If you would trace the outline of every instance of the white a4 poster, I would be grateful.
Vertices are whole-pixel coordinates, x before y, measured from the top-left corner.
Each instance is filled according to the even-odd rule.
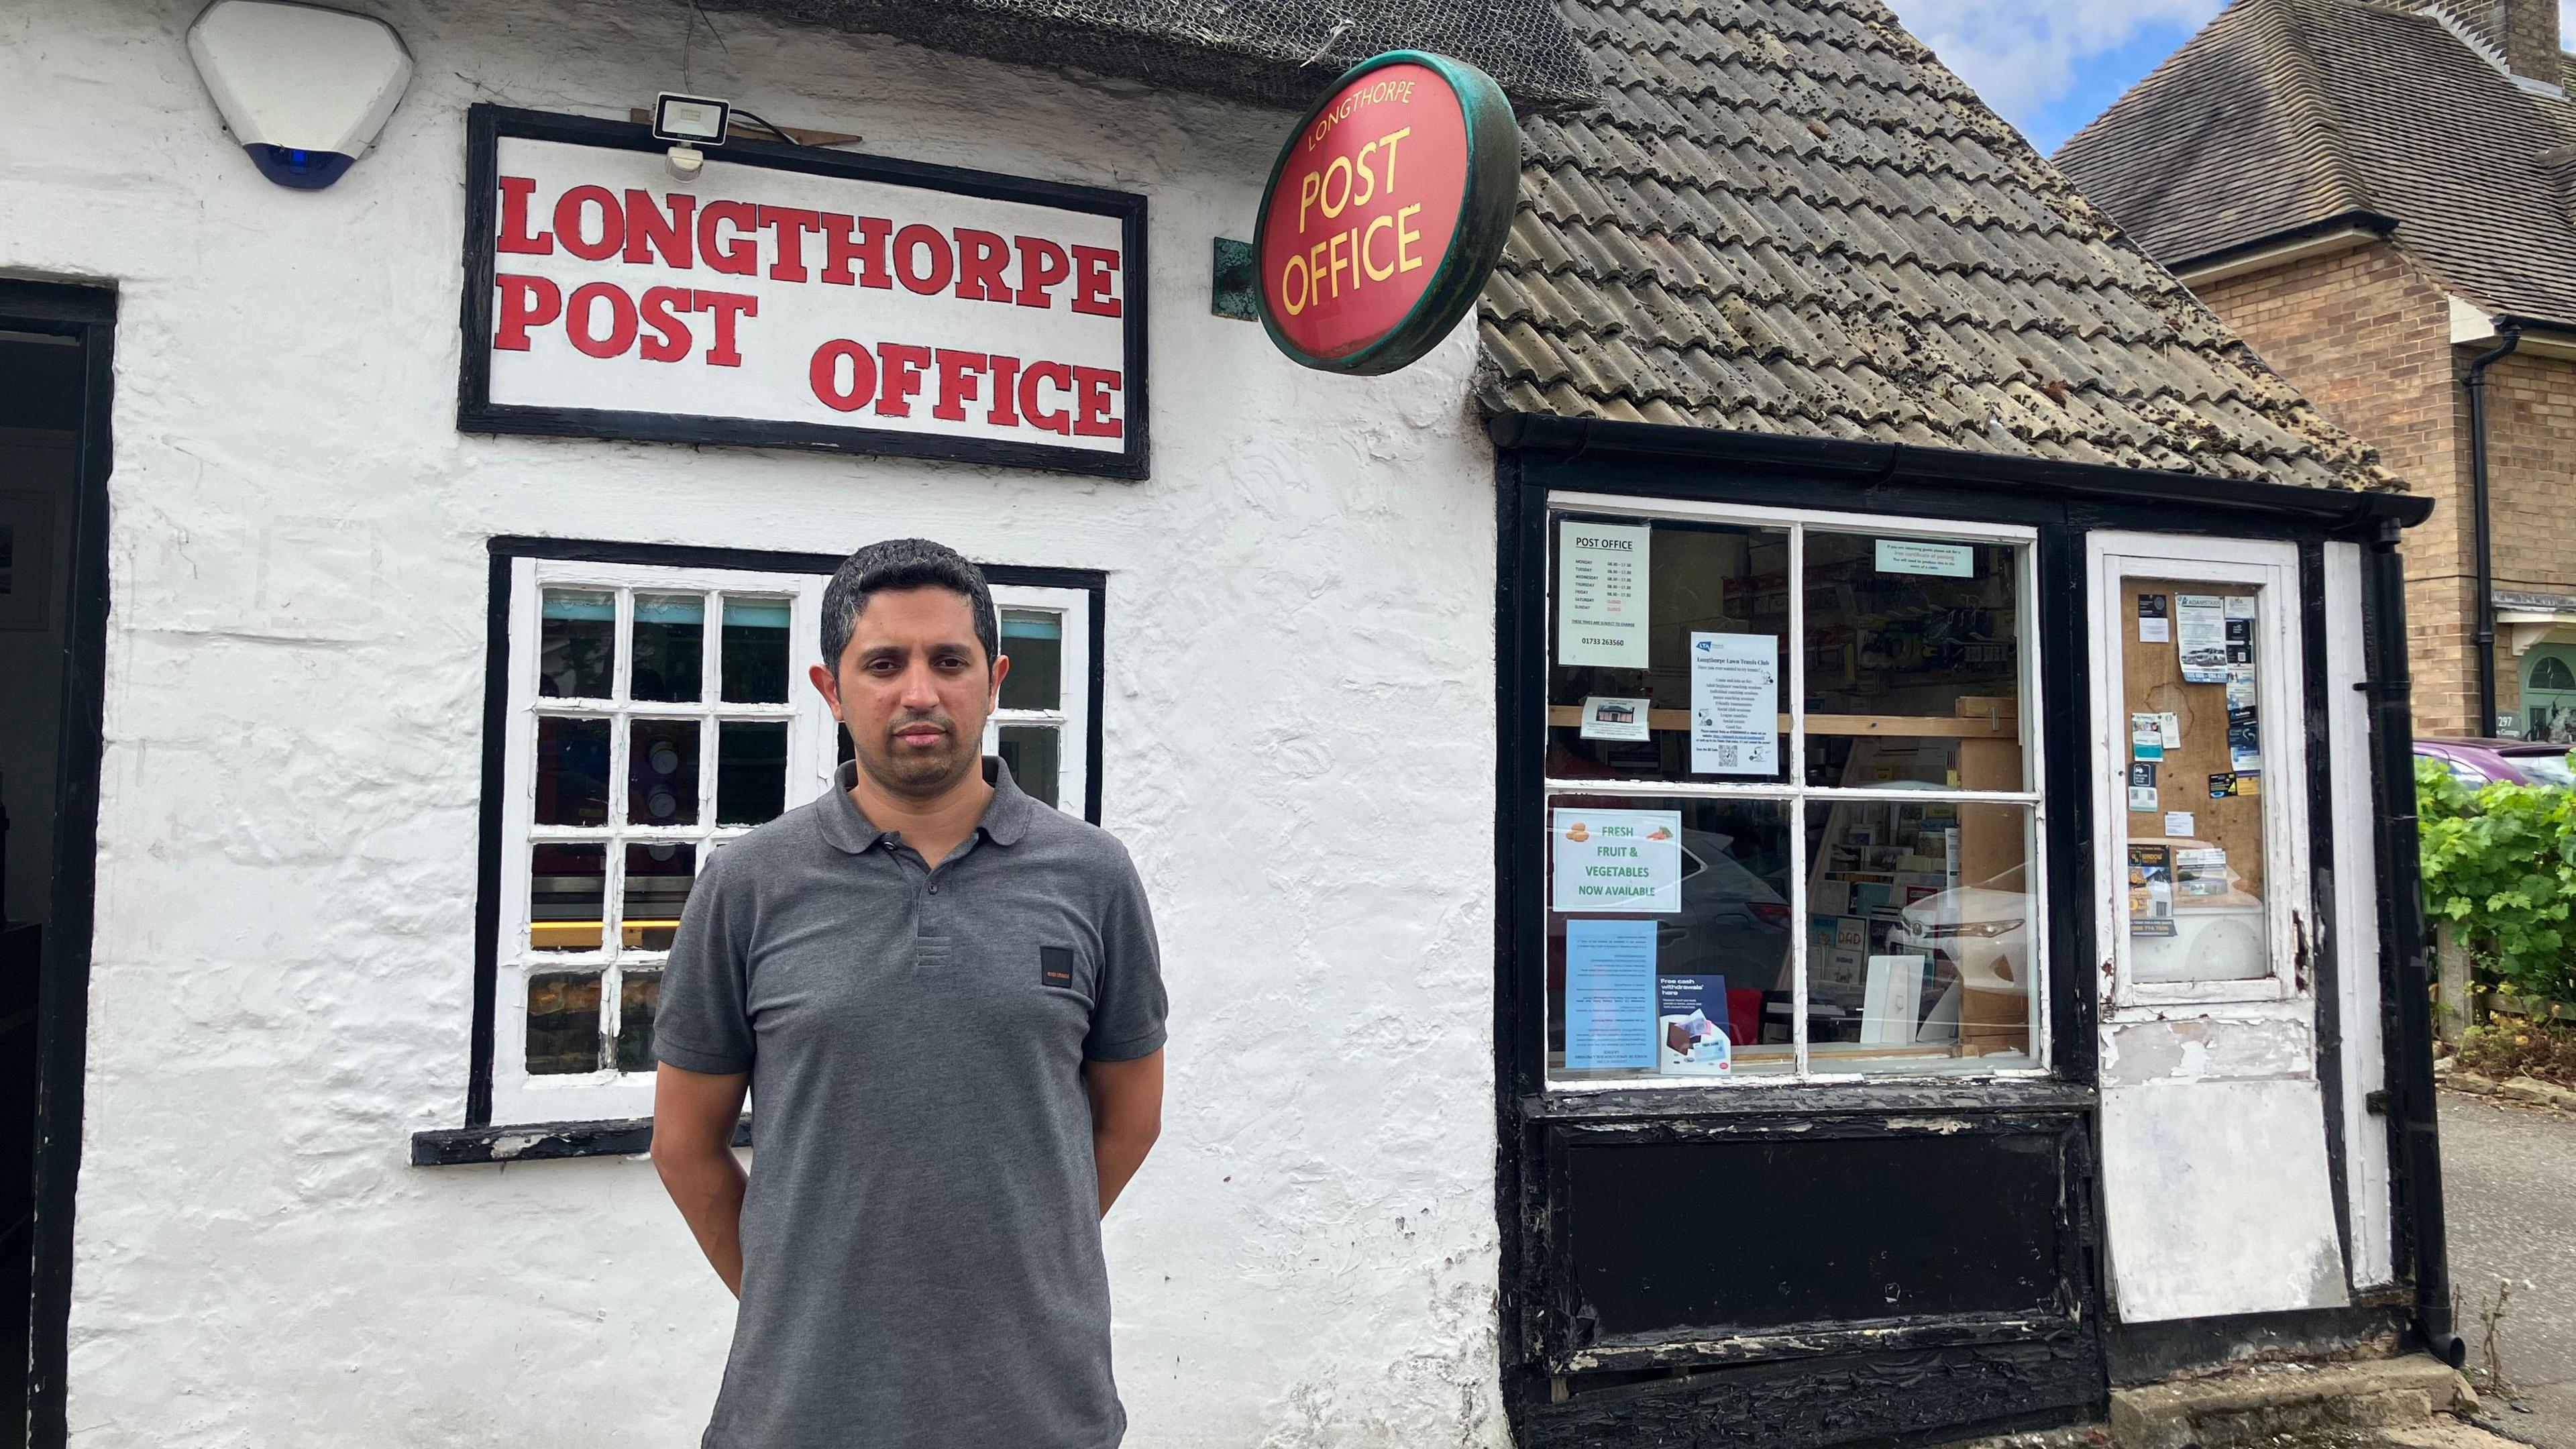
[[[1552,909],[1569,913],[1676,913],[1680,911],[1680,811],[1600,810],[1566,807],[1552,811]]]
[[[1557,590],[1557,663],[1567,666],[1600,666],[1643,670],[1649,667],[1648,623],[1650,527],[1568,522],[1560,524]]]
[[[1779,772],[1778,738],[1779,682],[1777,637],[1767,634],[1693,632],[1690,636],[1691,690],[1691,771],[1700,774],[1772,776]]]

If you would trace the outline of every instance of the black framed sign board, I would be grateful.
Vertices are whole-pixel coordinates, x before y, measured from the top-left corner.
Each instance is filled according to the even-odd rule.
[[[804,147],[736,140],[710,156],[693,182],[676,182],[664,167],[665,147],[643,125],[478,105],[470,110],[459,430],[842,451],[933,458],[1131,478],[1147,477],[1145,198],[1141,195]]]

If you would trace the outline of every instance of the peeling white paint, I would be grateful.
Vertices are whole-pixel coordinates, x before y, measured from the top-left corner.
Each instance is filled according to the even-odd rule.
[[[1468,402],[1472,328],[1399,377],[1352,381],[1296,369],[1253,326],[1208,315],[1211,236],[1243,236],[1288,117],[716,13],[722,45],[699,38],[686,88],[734,97],[775,121],[862,133],[866,151],[1149,193],[1154,477],[1148,484],[799,453],[459,436],[454,429],[465,106],[476,99],[610,116],[678,88],[685,6],[354,0],[401,31],[417,77],[377,148],[331,191],[298,194],[266,183],[219,129],[181,41],[202,0],[1,7],[0,83],[25,125],[0,168],[0,273],[118,281],[113,578],[92,1041],[72,1323],[71,1420],[94,1447],[694,1443],[721,1368],[731,1309],[642,1160],[520,1161],[507,1171],[407,1167],[409,1133],[461,1121],[470,1005],[488,535],[525,534],[832,552],[898,532],[937,536],[989,561],[1108,569],[1106,823],[1131,846],[1155,898],[1172,986],[1171,1100],[1162,1144],[1107,1226],[1134,1446],[1500,1445],[1492,1061],[1427,1029],[1486,1009],[1492,973],[1492,469]]]

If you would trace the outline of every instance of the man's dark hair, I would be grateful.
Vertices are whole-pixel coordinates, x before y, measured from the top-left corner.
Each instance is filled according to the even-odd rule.
[[[908,538],[882,541],[857,549],[839,566],[825,592],[821,610],[821,643],[824,667],[836,671],[855,624],[870,597],[878,592],[938,587],[960,594],[969,602],[975,633],[986,652],[988,671],[999,653],[996,611],[988,583],[978,567],[952,549],[927,539]]]

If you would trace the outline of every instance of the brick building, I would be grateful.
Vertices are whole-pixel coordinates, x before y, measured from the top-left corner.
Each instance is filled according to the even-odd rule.
[[[2148,252],[2167,266],[2331,418],[2380,448],[2383,460],[2438,506],[2406,544],[2416,715],[2421,733],[2576,739],[2576,353],[2576,116],[2554,0],[2239,0],[2060,150],[2054,160]],[[2485,549],[2481,550],[2478,390],[2483,393]],[[2490,672],[2481,680],[2480,639],[2491,637]]]

